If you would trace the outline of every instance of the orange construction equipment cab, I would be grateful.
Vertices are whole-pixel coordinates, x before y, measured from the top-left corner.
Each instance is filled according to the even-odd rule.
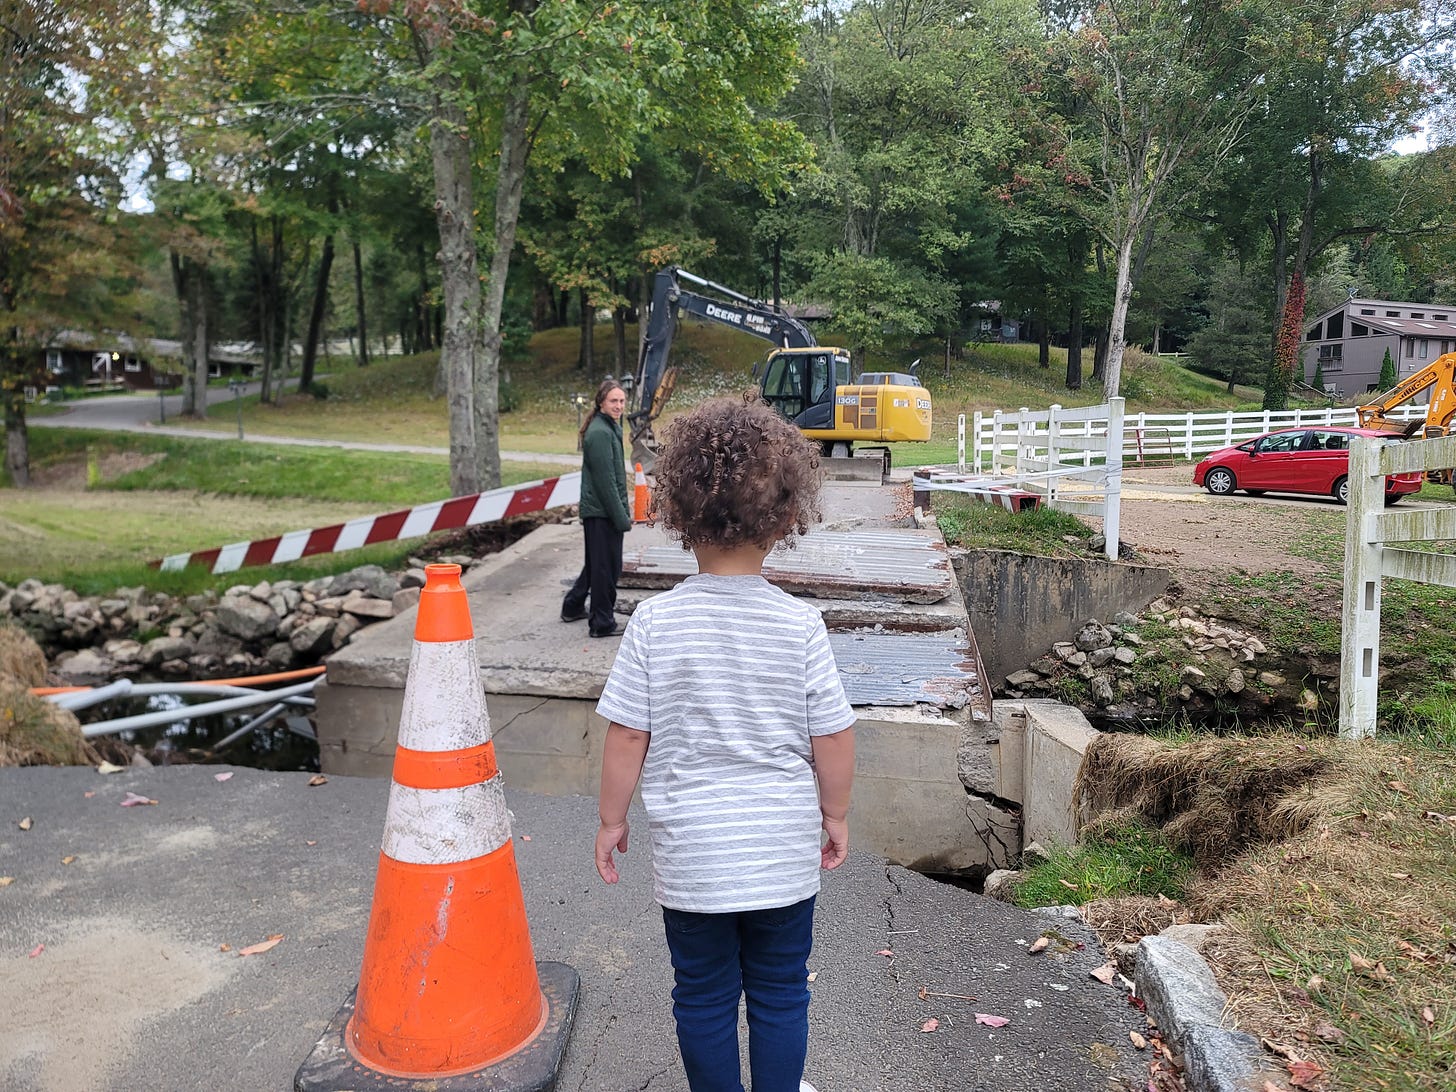
[[[1406,437],[1434,438],[1449,435],[1452,421],[1456,416],[1456,351],[1444,355],[1407,377],[1375,402],[1357,407],[1359,426]],[[1430,391],[1424,420],[1394,420],[1387,416],[1395,408],[1410,401],[1425,391]],[[1453,480],[1452,469],[1434,469],[1427,472],[1427,480],[1450,485]]]
[[[627,414],[634,460],[651,469],[658,445],[652,429],[675,385],[676,368],[668,363],[680,310],[704,321],[730,326],[773,343],[775,347],[753,372],[763,400],[820,445],[826,458],[850,457],[855,443],[925,442],[931,438],[932,398],[914,374],[915,364],[906,372],[852,373],[849,351],[819,344],[805,324],[775,307],[673,266],[656,273],[653,299],[633,395],[636,406]],[[691,283],[699,292],[682,286]]]

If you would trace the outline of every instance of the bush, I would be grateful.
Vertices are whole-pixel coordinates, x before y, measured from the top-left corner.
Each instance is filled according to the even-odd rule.
[[[323,401],[327,401],[330,395],[327,385],[322,383],[315,382],[309,385],[308,392],[315,400]]]
[[[509,381],[501,380],[498,384],[498,412],[502,414],[510,413],[520,409],[522,397],[517,387]]]

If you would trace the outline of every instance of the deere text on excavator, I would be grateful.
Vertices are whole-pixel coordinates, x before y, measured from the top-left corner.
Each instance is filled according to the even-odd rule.
[[[1450,435],[1452,422],[1456,415],[1456,352],[1444,354],[1404,379],[1374,402],[1356,408],[1359,426],[1406,437],[1419,433],[1424,439]],[[1396,420],[1388,416],[1392,410],[1426,391],[1430,392],[1424,420]],[[1427,472],[1427,480],[1443,484],[1453,484],[1452,469],[1432,469]]]
[[[676,386],[677,368],[668,363],[680,311],[761,337],[777,346],[753,369],[762,399],[821,445],[825,459],[849,458],[856,443],[924,442],[930,438],[932,418],[931,396],[911,372],[866,372],[851,380],[849,351],[820,344],[804,323],[768,304],[673,266],[656,273],[649,323],[643,343],[635,390],[635,407],[628,415],[634,460],[651,469],[658,445],[652,428]],[[710,293],[685,289],[684,282]],[[888,469],[889,453],[885,447],[883,466]]]

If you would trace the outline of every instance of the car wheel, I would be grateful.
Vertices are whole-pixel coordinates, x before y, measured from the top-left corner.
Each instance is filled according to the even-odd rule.
[[[1233,494],[1236,488],[1236,482],[1234,474],[1225,467],[1215,467],[1206,473],[1204,485],[1207,491],[1214,495],[1225,496]]]
[[[1386,506],[1396,505],[1402,498],[1403,494],[1392,492],[1385,493],[1384,502]]]
[[[1264,495],[1268,491],[1261,489],[1249,489],[1245,490],[1246,494],[1253,497],[1259,497]]]
[[[1335,481],[1331,493],[1332,497],[1341,504],[1348,504],[1349,486],[1347,477],[1342,476]]]

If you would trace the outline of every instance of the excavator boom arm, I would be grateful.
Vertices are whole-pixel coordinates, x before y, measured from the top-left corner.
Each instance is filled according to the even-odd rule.
[[[1387,422],[1387,414],[1396,407],[1407,402],[1428,389],[1432,390],[1425,423],[1426,427],[1448,428],[1456,411],[1456,353],[1447,353],[1409,376],[1374,402],[1357,408],[1357,418],[1361,426],[1378,428]]]
[[[816,340],[805,324],[765,303],[673,266],[656,273],[649,323],[643,343],[635,388],[636,408],[628,416],[634,449],[650,434],[652,422],[658,417],[671,391],[671,382],[664,383],[679,310],[698,318],[739,329],[784,348],[817,346]],[[683,281],[708,291],[711,295],[682,288]]]

